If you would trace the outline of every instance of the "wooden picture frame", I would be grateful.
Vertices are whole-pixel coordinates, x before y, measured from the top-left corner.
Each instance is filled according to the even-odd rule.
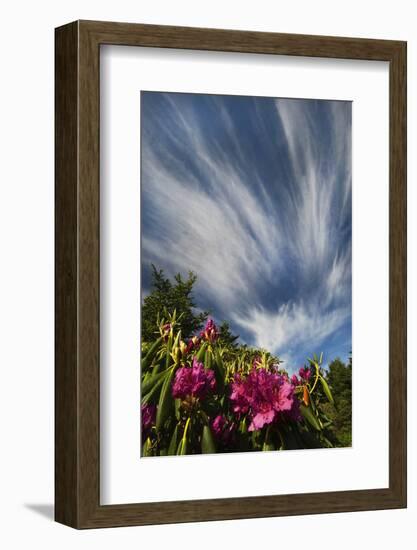
[[[55,452],[55,517],[57,521],[75,528],[91,528],[308,514],[400,508],[406,505],[406,42],[394,41],[221,30],[87,21],[77,21],[56,29],[56,280]],[[99,308],[99,172],[99,47],[105,44],[298,56],[389,61],[390,108],[389,123],[389,440],[389,488],[378,489],[169,502],[114,505],[100,505],[99,488],[100,403]]]

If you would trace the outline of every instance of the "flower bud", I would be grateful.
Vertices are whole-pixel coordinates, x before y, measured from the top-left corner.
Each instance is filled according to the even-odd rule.
[[[180,362],[181,356],[181,351],[179,346],[174,347],[171,352],[171,356],[176,364],[177,364]]]
[[[308,408],[310,401],[310,399],[308,390],[306,386],[304,386],[303,389],[303,402]]]
[[[188,349],[188,347],[186,343],[182,340],[180,342],[179,348],[180,347],[181,354],[184,355],[187,353]]]

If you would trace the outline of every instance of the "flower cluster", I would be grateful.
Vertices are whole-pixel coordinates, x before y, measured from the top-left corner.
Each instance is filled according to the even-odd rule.
[[[291,377],[291,381],[294,386],[299,386],[308,383],[311,377],[311,371],[308,367],[303,367],[299,369],[299,377],[295,374]]]
[[[299,416],[299,402],[294,393],[294,386],[289,382],[287,377],[272,371],[261,369],[252,368],[247,376],[243,377],[239,374],[235,375],[230,398],[234,412],[240,414],[249,414],[251,421],[249,427],[249,431],[259,430],[264,426],[277,421],[285,415],[290,418],[296,420]]]
[[[308,382],[309,381],[311,376],[311,372],[310,368],[305,367],[301,367],[299,371],[299,374],[301,378],[302,379],[306,382]]]
[[[197,349],[200,343],[199,337],[195,336],[191,338],[190,338],[187,344],[186,345],[184,353],[187,354],[196,349]]]
[[[321,367],[322,359],[313,354],[312,367],[302,367],[291,377],[280,366],[281,361],[266,350],[235,343],[236,338],[220,337],[220,332],[211,318],[202,331],[192,335],[184,329],[174,313],[158,323],[160,336],[144,344],[141,361],[142,379],[142,405],[141,412],[142,456],[161,456],[221,452],[269,451],[285,449],[329,447],[333,446],[329,424],[329,407],[323,409],[323,400],[334,403],[329,384],[325,381],[326,373]]]
[[[192,366],[183,366],[176,371],[172,389],[172,394],[174,398],[184,399],[189,396],[196,398],[203,398],[209,393],[215,390],[216,382],[214,372],[212,369],[206,369],[202,363],[198,362],[194,356]]]
[[[217,327],[212,319],[208,319],[204,328],[200,333],[200,337],[211,343],[215,342],[217,339],[219,335],[219,331],[218,331]]]
[[[230,422],[223,414],[218,414],[214,419],[211,424],[211,428],[216,440],[226,446],[230,444],[234,440],[236,426],[234,422]]]
[[[152,404],[146,404],[141,406],[142,433],[143,438],[146,438],[149,434],[152,427],[155,423],[156,415],[156,405]]]

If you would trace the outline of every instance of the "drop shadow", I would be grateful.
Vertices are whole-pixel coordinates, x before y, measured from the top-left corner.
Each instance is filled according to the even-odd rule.
[[[52,504],[29,504],[27,503],[23,505],[28,509],[46,518],[51,521],[54,521],[54,505]]]

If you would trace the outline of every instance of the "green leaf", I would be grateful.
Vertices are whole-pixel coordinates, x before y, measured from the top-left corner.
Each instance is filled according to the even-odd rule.
[[[221,388],[224,386],[225,372],[223,361],[218,349],[215,349],[214,356],[214,363],[216,371],[218,378],[217,382],[218,382]]]
[[[218,348],[216,348],[215,351],[215,356],[216,362],[223,375],[225,374],[225,368],[224,366],[222,357],[220,352]]]
[[[165,421],[173,411],[174,402],[171,389],[171,385],[174,374],[175,368],[171,367],[169,370],[162,387],[157,411],[156,422],[156,427],[158,431],[160,430]]]
[[[315,412],[316,414],[316,410],[317,410],[313,396],[312,396],[310,392],[309,396],[310,402],[310,406],[314,414]]]
[[[147,456],[151,456],[151,441],[149,437],[145,440],[145,441],[143,445],[142,452],[142,456],[146,457]]]
[[[207,349],[205,353],[204,365],[206,369],[211,369],[212,363],[212,351],[209,349]]]
[[[149,403],[150,400],[157,396],[164,381],[166,376],[169,374],[165,371],[160,373],[162,376],[153,385],[151,389],[147,394],[143,395],[143,389],[142,392],[142,398],[141,402],[143,406],[145,403]]]
[[[312,411],[310,407],[306,407],[305,405],[301,404],[300,405],[300,411],[304,419],[314,428],[320,432],[321,428],[316,417]]]
[[[146,394],[153,388],[154,384],[159,383],[157,382],[162,382],[164,377],[167,375],[166,371],[164,371],[160,373],[155,375],[151,375],[147,377],[142,381],[141,390],[141,394],[144,395]]]
[[[201,346],[197,354],[196,355],[196,360],[200,362],[202,361],[207,347],[207,342],[204,342]]]
[[[175,415],[178,420],[180,419],[180,413],[181,399],[177,398],[174,401],[174,403]]]
[[[285,445],[285,449],[293,450],[295,449],[299,449],[301,448],[296,435],[291,429],[288,429],[284,430],[280,430],[281,436],[283,440]]]
[[[141,387],[143,387],[143,384],[148,382],[150,380],[154,378],[150,372],[147,372],[143,374],[142,375]]]
[[[187,440],[183,438],[182,438],[178,446],[177,453],[175,454],[180,455],[186,455],[187,453]]]
[[[162,336],[161,336],[154,342],[148,351],[144,358],[142,358],[141,365],[142,371],[146,370],[146,369],[151,363],[162,341]]]
[[[188,441],[187,437],[188,435],[188,431],[191,421],[191,417],[188,417],[187,421],[186,422],[183,435],[177,450],[177,454],[183,455],[187,454],[188,448]]]
[[[325,379],[321,376],[320,377],[320,381],[324,392],[330,403],[334,404],[334,400],[330,389]]]
[[[300,432],[300,436],[302,443],[302,447],[300,447],[304,449],[306,448],[313,449],[318,448],[322,448],[323,446],[320,440],[319,436],[320,435],[316,432],[309,431],[305,429]]]
[[[216,453],[216,448],[211,430],[209,426],[208,425],[204,425],[203,429],[201,445],[202,449],[202,453],[207,454],[211,454]]]
[[[238,430],[243,434],[246,434],[248,431],[246,420],[246,418],[244,417],[239,424]]]
[[[272,451],[276,450],[275,446],[272,441],[267,442],[266,439],[263,445],[262,450],[263,451]]]
[[[181,337],[181,330],[179,330],[176,336],[172,347],[175,348],[179,346],[179,342]]]
[[[167,453],[169,456],[176,455],[177,446],[178,434],[178,425],[176,425],[172,436],[171,439],[170,444],[168,449],[168,453]]]
[[[262,451],[271,451],[276,450],[276,445],[274,444],[270,426],[269,424],[266,430],[265,436],[262,447]],[[282,444],[282,448],[285,448],[284,441],[283,441],[281,433],[279,432],[280,439]]]
[[[334,423],[331,421],[327,421],[322,424],[323,425],[323,429],[325,429],[332,425]]]
[[[219,402],[218,400],[213,398],[213,397],[208,396],[201,402],[200,407],[201,407],[199,412],[201,417],[202,416],[203,416],[207,418],[209,416],[214,418],[220,412],[219,409]]]
[[[167,345],[165,363],[165,368],[168,369],[171,363],[171,353],[173,340],[173,336],[172,331],[171,331],[168,338]]]

